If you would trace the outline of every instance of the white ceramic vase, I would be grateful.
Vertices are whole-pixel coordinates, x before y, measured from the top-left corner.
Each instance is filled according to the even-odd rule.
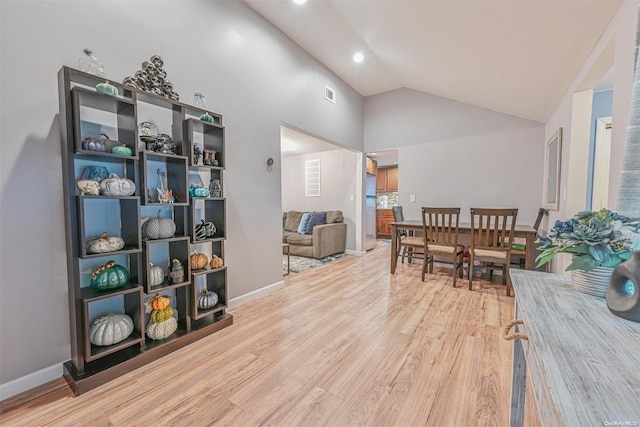
[[[606,297],[610,279],[613,272],[614,268],[604,267],[598,267],[590,271],[576,270],[571,271],[572,283],[573,288],[580,292],[602,298]]]

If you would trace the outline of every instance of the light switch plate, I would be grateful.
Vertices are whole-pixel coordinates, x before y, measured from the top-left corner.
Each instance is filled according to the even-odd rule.
[[[410,196],[410,202],[415,203],[416,201],[416,196],[417,195],[413,194],[411,195]]]

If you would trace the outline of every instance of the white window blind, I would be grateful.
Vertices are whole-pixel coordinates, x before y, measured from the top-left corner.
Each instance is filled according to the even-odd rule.
[[[321,177],[320,172],[320,159],[315,159],[311,160],[305,160],[305,197],[320,197],[320,181]]]

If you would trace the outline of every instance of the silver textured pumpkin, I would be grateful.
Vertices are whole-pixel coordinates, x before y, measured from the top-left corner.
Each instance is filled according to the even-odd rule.
[[[95,319],[90,328],[90,342],[97,346],[107,346],[115,344],[124,340],[131,335],[134,329],[134,325],[132,320],[127,314],[114,314],[112,313]]]
[[[157,239],[163,239],[173,237],[176,229],[176,224],[171,218],[160,218],[161,211],[158,211],[157,217],[152,219],[145,218],[142,227],[142,233],[143,237],[154,240]]]
[[[108,196],[115,196],[120,197],[125,196],[129,196],[135,193],[136,190],[134,182],[132,180],[125,178],[120,178],[116,173],[111,173],[108,178],[105,179],[100,182],[100,189],[102,194]]]
[[[198,308],[205,310],[210,309],[215,307],[218,302],[218,296],[216,293],[205,288],[200,293],[198,299]]]
[[[108,236],[105,231],[99,238],[95,238],[87,240],[86,247],[87,253],[91,254],[95,254],[112,252],[117,251],[121,249],[125,246],[125,241],[121,237],[113,236]]]
[[[151,287],[157,286],[162,284],[164,281],[165,273],[164,275],[164,270],[159,266],[155,266],[151,263],[150,262],[149,279],[149,283]]]

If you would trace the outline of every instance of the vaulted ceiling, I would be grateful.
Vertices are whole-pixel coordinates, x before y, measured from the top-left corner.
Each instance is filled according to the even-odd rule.
[[[364,96],[368,96],[404,87],[541,122],[546,120],[578,72],[622,2],[617,0],[363,0],[308,0],[305,4],[297,5],[291,0],[244,0],[254,9]],[[364,53],[365,60],[358,64],[351,59],[356,50]]]

